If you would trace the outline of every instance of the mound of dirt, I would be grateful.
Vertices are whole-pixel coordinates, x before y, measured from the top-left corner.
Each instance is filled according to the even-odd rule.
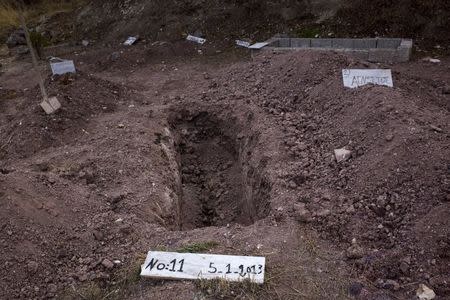
[[[450,191],[449,94],[437,92],[431,98],[423,85],[422,92],[411,91],[411,78],[404,74],[395,82],[396,88],[369,86],[354,90],[342,88],[341,69],[371,66],[337,54],[304,52],[279,55],[261,55],[251,64],[230,69],[228,73],[215,79],[208,94],[203,97],[213,102],[244,100],[263,108],[285,132],[284,149],[292,156],[292,165],[283,175],[295,201],[304,208],[301,218],[302,222],[312,223],[326,239],[330,239],[346,247],[349,261],[357,267],[360,274],[368,278],[381,288],[386,287],[386,280],[395,280],[403,284],[426,280],[443,295],[448,295],[448,284],[442,284],[440,279],[448,277],[450,228]],[[353,153],[348,161],[337,163],[332,150],[344,147]],[[271,203],[276,207],[287,203]]]
[[[104,50],[79,56],[78,64],[83,71],[77,75],[59,77],[46,82],[51,95],[57,95],[64,107],[57,114],[46,116],[38,106],[39,94],[37,87],[26,91],[3,90],[0,94],[2,155],[0,169],[0,245],[3,249],[0,298],[61,298],[65,292],[76,291],[70,299],[88,298],[94,291],[101,299],[117,292],[118,297],[127,298],[120,293],[132,286],[136,300],[150,294],[160,298],[194,296],[197,291],[193,284],[182,282],[138,281],[135,274],[142,255],[150,249],[179,250],[188,245],[213,245],[215,253],[266,256],[272,277],[269,285],[264,286],[258,299],[297,298],[344,299],[350,278],[358,281],[351,288],[362,299],[376,299],[378,287],[387,300],[389,293],[400,299],[413,298],[418,283],[424,283],[444,298],[449,296],[450,210],[449,74],[445,67],[408,64],[393,66],[395,88],[368,86],[352,90],[342,87],[342,68],[392,67],[366,63],[335,53],[302,52],[278,54],[264,52],[247,61],[219,64],[180,61],[130,65],[133,59],[145,57],[147,47],[139,44],[124,52],[111,67],[87,63],[104,57]],[[348,160],[337,163],[333,151],[342,147],[351,152]],[[120,273],[131,266],[134,275]],[[139,87],[139,93],[130,90],[130,85]],[[87,293],[79,286],[89,283]]]
[[[63,106],[58,113],[53,115],[46,115],[38,105],[42,100],[38,87],[25,92],[26,98],[15,105],[12,109],[14,113],[14,119],[20,121],[13,121],[13,114],[9,114],[1,123],[1,139],[8,142],[2,145],[1,153],[2,157],[26,157],[46,148],[65,144],[69,145],[76,141],[77,137],[88,134],[89,128],[84,128],[88,121],[100,114],[113,112],[120,101],[128,96],[126,89],[122,87],[80,72],[76,75],[68,74],[61,76],[49,77],[46,81],[47,93],[52,96],[56,96]],[[54,138],[56,133],[58,140]]]

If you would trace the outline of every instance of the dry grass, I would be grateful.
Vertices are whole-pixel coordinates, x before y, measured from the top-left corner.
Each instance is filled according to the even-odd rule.
[[[10,5],[2,2],[0,2],[0,28],[6,28],[16,26],[19,24],[19,18],[18,11]]]
[[[56,13],[61,12],[67,12],[73,10],[84,2],[84,0],[75,0],[71,1],[57,0],[43,0],[38,4],[26,7],[23,12],[25,17],[27,21],[31,21],[38,20],[40,16],[45,15],[50,16]],[[11,1],[4,0],[0,0],[0,31],[12,28],[18,26],[20,22],[19,15],[19,8],[16,6],[11,4]]]
[[[241,299],[252,300],[261,299],[261,296],[265,294],[268,284],[263,285],[259,285],[248,280],[245,280],[241,282],[230,282],[223,279],[216,279],[210,280],[202,279],[196,281],[196,285],[199,290],[209,299]]]

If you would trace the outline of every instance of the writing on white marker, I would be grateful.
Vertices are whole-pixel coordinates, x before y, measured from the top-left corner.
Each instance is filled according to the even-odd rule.
[[[369,84],[379,85],[393,87],[393,83],[391,71],[390,69],[344,69],[342,71],[344,87],[355,88]]]
[[[145,262],[141,267],[141,276],[153,278],[176,279],[186,279],[190,280],[203,279],[214,279],[218,278],[230,281],[238,281],[249,280],[256,283],[264,283],[265,261],[264,257],[218,255],[178,253],[150,251]]]

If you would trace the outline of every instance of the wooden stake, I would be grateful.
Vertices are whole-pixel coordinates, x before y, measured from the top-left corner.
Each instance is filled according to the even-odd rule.
[[[25,33],[26,41],[31,54],[33,66],[38,77],[40,90],[44,101],[47,102],[48,98],[48,96],[44,85],[44,81],[42,76],[38,68],[38,64],[35,52],[33,47],[28,29],[26,25],[25,19],[22,10],[20,10],[20,19],[22,27]]]

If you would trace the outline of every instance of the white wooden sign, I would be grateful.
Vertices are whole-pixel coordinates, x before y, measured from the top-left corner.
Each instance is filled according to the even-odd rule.
[[[200,44],[204,44],[206,41],[207,40],[199,37],[197,37],[190,35],[188,35],[186,39],[189,41],[192,41]]]
[[[126,41],[125,40],[124,45],[129,46],[133,45],[137,40],[139,38],[131,36],[129,37],[128,37]]]
[[[249,49],[260,49],[268,45],[270,43],[264,42],[259,42],[261,43],[256,43],[250,46],[249,45]]]
[[[61,75],[67,73],[76,73],[76,71],[74,63],[72,60],[64,60],[60,62],[52,62],[50,63],[53,75]]]
[[[386,86],[393,87],[393,81],[391,71],[390,69],[343,69],[342,72],[343,78],[343,82],[345,87],[354,88],[368,84],[382,85]]]
[[[248,48],[250,47],[250,43],[245,41],[239,40],[234,41],[236,42],[236,45],[243,47]]]
[[[164,279],[183,279],[187,280],[206,279],[215,279],[220,278],[229,281],[241,281],[248,279],[253,282],[260,284],[264,283],[265,261],[265,257],[236,256],[181,253],[149,251],[145,262],[141,267],[141,276],[146,277]]]

